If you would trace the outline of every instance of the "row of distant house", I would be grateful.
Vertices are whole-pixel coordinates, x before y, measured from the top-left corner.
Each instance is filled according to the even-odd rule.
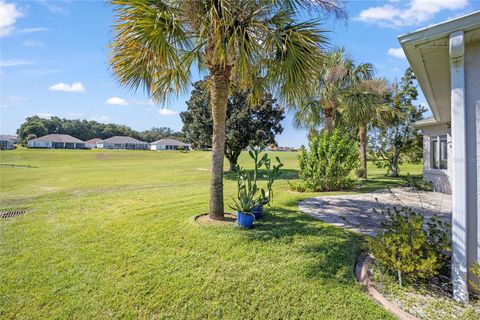
[[[0,150],[11,150],[13,149],[15,144],[18,143],[18,137],[15,135],[0,135]]]
[[[91,149],[95,148],[102,149],[142,150],[175,150],[189,148],[190,145],[174,139],[162,139],[149,143],[127,136],[114,136],[107,139],[94,138],[87,141],[83,141],[70,135],[62,134],[50,134],[48,135],[29,140],[26,147],[33,148],[64,149]]]

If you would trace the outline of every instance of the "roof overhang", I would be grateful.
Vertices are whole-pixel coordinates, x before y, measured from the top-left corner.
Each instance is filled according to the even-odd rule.
[[[406,55],[407,59],[415,74],[418,82],[423,92],[432,111],[433,116],[436,122],[449,122],[451,118],[450,103],[451,98],[449,48],[449,38],[450,34],[456,31],[464,31],[464,43],[480,40],[480,10],[467,15],[434,25],[403,35],[399,36],[399,40]]]

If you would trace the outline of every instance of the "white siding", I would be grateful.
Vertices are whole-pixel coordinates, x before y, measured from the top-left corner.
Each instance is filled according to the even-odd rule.
[[[29,141],[27,144],[28,147],[33,148],[52,148],[52,144],[51,142],[39,141]]]
[[[467,120],[466,124],[467,138],[467,170],[468,174],[466,183],[467,199],[467,234],[468,266],[470,266],[476,261],[480,260],[480,162],[480,116],[477,112],[480,108],[480,40],[473,42],[466,42],[465,47],[465,98],[466,116]],[[471,274],[468,277],[473,278]]]
[[[423,153],[423,174],[425,179],[433,183],[434,189],[435,191],[447,193],[451,193],[451,161],[452,157],[451,136],[450,128],[448,128],[447,124],[438,124],[422,128],[423,136],[423,142],[424,146]],[[443,135],[447,135],[448,161],[448,169],[444,170],[440,169],[432,169],[431,160],[432,156],[430,152],[431,148],[431,137],[441,136]]]

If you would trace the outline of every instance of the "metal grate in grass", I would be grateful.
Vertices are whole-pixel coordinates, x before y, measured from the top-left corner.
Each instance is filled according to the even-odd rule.
[[[3,219],[15,217],[22,214],[26,213],[26,210],[13,210],[15,211],[10,211],[0,212],[0,219]]]

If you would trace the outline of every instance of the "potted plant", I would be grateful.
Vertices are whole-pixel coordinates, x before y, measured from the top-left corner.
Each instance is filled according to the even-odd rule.
[[[261,189],[259,197],[256,200],[256,206],[252,209],[255,219],[259,219],[263,217],[263,205],[269,205],[273,199],[273,191],[272,187],[274,182],[280,173],[280,169],[283,165],[283,164],[278,157],[276,157],[277,165],[272,165],[267,153],[265,153],[260,159],[260,153],[264,151],[265,146],[261,145],[259,149],[255,150],[254,146],[250,146],[249,156],[254,160],[253,183],[256,187],[257,183],[257,178],[260,170],[264,165],[267,179],[267,190]]]
[[[237,199],[233,199],[233,205],[229,206],[234,210],[237,211],[237,223],[240,227],[247,228],[251,228],[255,219],[252,209],[257,206],[256,199],[258,199],[257,195],[258,189],[256,184],[252,183],[252,180],[249,174],[238,166],[238,170],[237,187],[238,188]]]

